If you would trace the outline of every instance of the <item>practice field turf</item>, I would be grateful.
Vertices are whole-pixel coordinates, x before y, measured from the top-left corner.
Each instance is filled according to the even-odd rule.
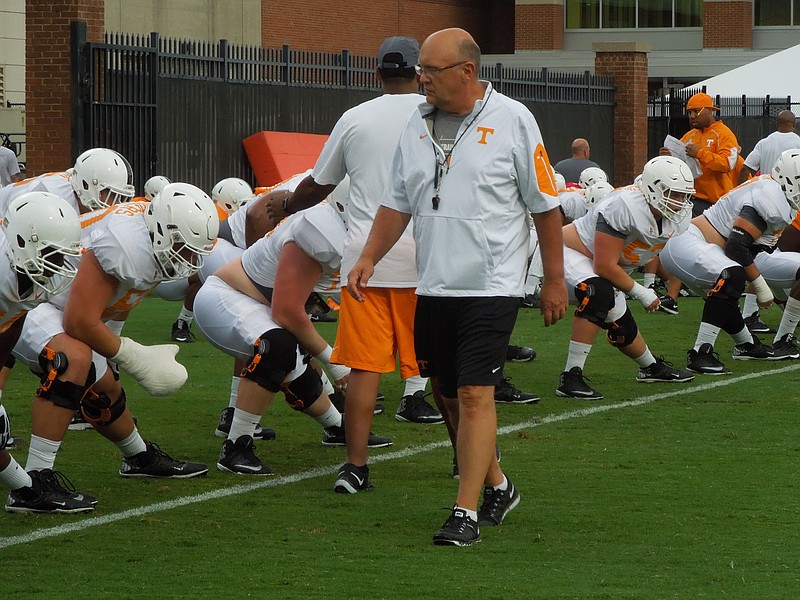
[[[175,456],[209,463],[209,477],[184,481],[127,480],[118,476],[119,457],[116,448],[92,431],[68,433],[56,464],[79,489],[99,496],[97,511],[87,516],[0,515],[0,598],[385,598],[389,599],[644,598],[795,598],[800,590],[800,417],[797,403],[800,362],[732,361],[730,339],[721,334],[716,350],[734,374],[721,377],[699,376],[691,383],[642,385],[635,381],[636,365],[599,338],[585,369],[591,385],[606,395],[598,402],[558,398],[554,391],[565,360],[571,317],[545,330],[537,310],[522,310],[511,342],[534,347],[539,355],[532,363],[508,364],[506,373],[518,387],[542,395],[539,405],[497,405],[503,468],[521,491],[522,501],[499,528],[482,528],[483,543],[470,548],[433,547],[431,537],[447,517],[458,483],[450,478],[452,454],[444,427],[399,423],[393,418],[401,388],[397,373],[383,377],[387,413],[375,418],[374,432],[394,437],[394,446],[371,453],[371,477],[376,489],[352,496],[333,494],[334,473],[344,458],[344,449],[322,447],[320,426],[277,399],[261,423],[277,429],[277,441],[259,442],[256,449],[277,475],[258,479],[220,473],[215,466],[221,440],[213,435],[219,412],[227,403],[231,362],[202,339],[182,347],[178,358],[189,368],[190,380],[177,395],[151,399],[127,377],[128,399],[143,435]],[[653,352],[682,367],[695,336],[702,299],[681,299],[679,316],[647,315],[635,301],[630,306]],[[24,465],[30,431],[30,402],[36,381],[18,367],[3,397],[18,443],[12,454]],[[180,305],[149,298],[134,313],[124,333],[144,343],[165,343]],[[762,312],[763,320],[776,327],[781,309]],[[335,324],[319,324],[324,336],[333,339]]]

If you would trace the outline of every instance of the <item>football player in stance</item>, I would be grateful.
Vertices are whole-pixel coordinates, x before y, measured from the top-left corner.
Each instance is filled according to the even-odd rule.
[[[81,251],[80,228],[75,210],[64,200],[48,192],[30,192],[20,195],[8,206],[0,235],[0,319],[0,362],[7,360],[18,338],[27,312],[70,283],[76,272],[65,260],[66,256],[77,257]],[[0,483],[18,497],[25,499],[28,512],[78,513],[93,510],[92,497],[72,493],[72,485],[63,475],[50,469],[27,473],[5,449],[10,435],[10,424],[4,407],[0,403]],[[9,503],[5,508],[14,512],[15,507]]]
[[[253,431],[278,390],[283,392],[290,406],[311,416],[324,428],[322,444],[327,445],[346,445],[341,415],[324,391],[320,374],[304,359],[301,348],[322,363],[339,389],[345,389],[350,369],[330,362],[332,349],[316,330],[308,317],[307,303],[314,293],[337,287],[345,230],[343,213],[346,205],[346,191],[337,202],[333,193],[330,201],[293,215],[281,222],[269,236],[262,237],[238,258],[219,269],[204,284],[194,301],[197,325],[211,343],[237,359],[247,361],[238,389],[238,395],[227,437],[222,447],[217,465],[220,470],[241,474],[268,475],[273,471],[254,454]],[[391,444],[391,440],[370,434],[369,447],[383,447]]]
[[[13,353],[31,369],[43,375],[33,403],[32,432],[26,471],[51,469],[73,413],[79,408],[95,429],[118,447],[123,457],[119,472],[123,477],[156,477],[187,478],[206,474],[206,465],[174,460],[154,443],[143,440],[126,405],[126,393],[108,360],[133,377],[152,396],[168,395],[180,389],[187,377],[186,369],[174,359],[178,349],[175,345],[143,346],[116,333],[130,311],[162,280],[189,276],[199,268],[203,256],[211,251],[218,229],[218,218],[212,200],[196,187],[180,182],[167,185],[151,202],[130,202],[81,216],[82,242],[85,250],[78,264],[75,279],[68,291],[55,296],[28,313]],[[22,512],[27,509],[26,500],[12,491],[6,506]]]
[[[193,321],[193,301],[203,281],[195,273],[190,278],[163,283],[157,287],[156,294],[167,300],[183,300],[183,305],[176,321],[172,324],[171,333],[171,339],[176,342],[189,343],[194,342],[194,335],[191,331],[191,325]],[[219,181],[212,189],[211,197],[216,206],[220,222],[222,223],[254,197],[252,188],[242,179],[231,177]]]
[[[635,281],[629,274],[639,266],[645,264],[662,249],[668,239],[683,232],[689,225],[691,209],[689,197],[694,192],[692,175],[684,163],[672,157],[656,157],[645,165],[640,186],[630,186],[612,191],[586,215],[563,228],[564,245],[565,277],[571,298],[578,304],[573,321],[567,361],[556,391],[559,396],[594,400],[603,398],[601,393],[588,385],[584,380],[583,369],[593,343],[601,329],[606,330],[609,342],[639,365],[637,381],[645,383],[660,382],[687,382],[695,377],[692,373],[672,368],[662,357],[655,357],[648,347],[626,302],[626,294],[638,300],[649,313],[657,310],[659,302],[656,294]]]
[[[790,335],[798,322],[797,299],[784,315],[775,346],[766,346],[747,329],[737,304],[748,284],[755,294],[759,307],[767,309],[774,301],[773,289],[783,294],[783,290],[791,288],[796,298],[800,296],[797,289],[800,255],[795,252],[772,251],[781,233],[791,222],[800,206],[800,150],[787,150],[778,158],[771,174],[756,177],[728,192],[701,215],[694,218],[688,231],[678,239],[669,241],[661,255],[662,263],[667,270],[689,286],[707,292],[701,322],[693,348],[688,351],[687,367],[694,372],[715,375],[731,373],[730,369],[721,362],[713,348],[720,330],[724,330],[734,341],[733,358],[737,360],[777,360],[800,357]]]

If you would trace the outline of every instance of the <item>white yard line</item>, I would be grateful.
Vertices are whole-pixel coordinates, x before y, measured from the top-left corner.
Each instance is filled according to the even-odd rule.
[[[169,510],[179,507],[247,493],[261,489],[281,486],[336,473],[340,464],[324,467],[319,467],[291,475],[259,480],[251,483],[223,488],[212,491],[157,503],[112,514],[84,519],[38,530],[27,534],[9,537],[0,537],[0,549],[28,543],[42,539],[58,537],[66,534],[145,515]],[[696,393],[731,385],[747,380],[794,371],[800,369],[800,363],[789,366],[735,377],[722,375],[707,383],[692,386],[676,385],[673,391],[645,396],[633,400],[611,404],[603,404],[533,419],[499,428],[498,435],[505,435],[521,430],[593,415],[599,413],[644,405],[671,397]],[[369,457],[372,464],[416,455],[451,446],[448,439],[419,446],[412,446],[402,450],[377,454]]]

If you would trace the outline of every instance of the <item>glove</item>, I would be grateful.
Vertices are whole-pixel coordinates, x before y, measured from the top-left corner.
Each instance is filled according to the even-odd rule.
[[[653,289],[645,287],[638,283],[634,283],[633,287],[628,294],[633,298],[637,300],[647,309],[654,302],[658,300],[658,296]]]
[[[132,376],[147,393],[153,396],[165,396],[173,393],[182,387],[188,377],[185,367],[176,361],[175,357],[179,350],[178,346],[173,344],[166,344],[151,346],[144,346],[128,338],[122,336],[119,350],[111,359],[123,370]]]

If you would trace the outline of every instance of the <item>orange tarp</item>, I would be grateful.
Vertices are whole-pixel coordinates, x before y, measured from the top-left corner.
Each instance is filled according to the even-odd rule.
[[[296,174],[313,167],[328,137],[327,135],[269,131],[263,131],[243,139],[243,145],[259,186],[269,186],[274,185]]]

